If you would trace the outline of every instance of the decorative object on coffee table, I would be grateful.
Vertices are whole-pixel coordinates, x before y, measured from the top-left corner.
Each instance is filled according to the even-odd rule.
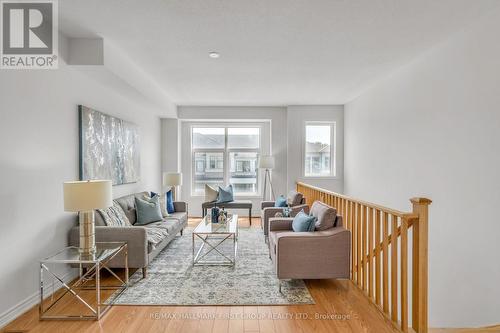
[[[173,191],[173,197],[174,201],[178,199],[178,195],[177,188],[178,186],[182,186],[182,173],[176,172],[165,172],[163,175],[163,185],[166,189],[166,187],[171,187]]]
[[[210,218],[210,222],[213,223],[218,223],[219,221],[219,208],[217,206],[213,206],[215,207],[211,208]]]
[[[275,161],[273,156],[264,156],[266,155],[259,157],[259,168],[261,169],[265,169],[264,185],[263,192],[263,200],[266,200],[267,192],[268,192],[267,188],[267,184],[269,181],[269,185],[271,192],[272,196],[272,200],[274,200],[275,196],[273,187],[271,179],[270,170],[272,170],[273,169],[275,165]]]
[[[66,182],[63,184],[64,200],[64,210],[70,212],[79,212],[80,236],[79,249],[82,254],[90,256],[96,253],[95,238],[95,219],[94,210],[107,208],[112,206],[112,185],[110,180],[90,180],[86,181],[78,181]]]
[[[288,207],[284,207],[283,210],[283,217],[291,217],[291,211],[292,211],[291,207],[287,206]]]

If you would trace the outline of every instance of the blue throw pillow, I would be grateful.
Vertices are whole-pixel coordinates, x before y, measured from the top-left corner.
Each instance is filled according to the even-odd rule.
[[[219,189],[219,193],[217,201],[217,203],[221,203],[230,202],[234,200],[233,192],[233,188],[232,185],[230,185],[225,188],[218,187]]]
[[[315,224],[316,218],[307,214],[302,210],[302,211],[297,214],[294,218],[292,222],[292,225],[293,231],[298,232],[304,232],[313,231],[315,227]]]
[[[173,201],[173,192],[174,191],[170,190],[166,193],[167,203],[167,211],[170,215],[171,214],[175,212],[175,209]]]
[[[135,200],[137,216],[137,220],[135,225],[143,225],[154,222],[162,220],[162,216],[159,199],[159,196],[156,195],[151,198],[147,199],[143,199],[136,197]]]
[[[287,199],[282,195],[278,197],[275,202],[275,207],[286,207],[287,205]]]

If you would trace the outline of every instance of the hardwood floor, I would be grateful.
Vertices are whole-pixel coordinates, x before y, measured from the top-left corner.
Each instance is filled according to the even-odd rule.
[[[90,321],[38,321],[38,307],[33,308],[3,328],[2,333],[13,332],[87,332],[200,332],[357,332],[373,332],[377,333],[398,332],[363,295],[350,281],[330,280],[309,280],[307,285],[316,303],[311,305],[271,306],[114,306],[100,322]],[[58,309],[76,313],[83,308],[70,297],[66,295]],[[256,217],[252,222],[252,228],[260,228],[260,220]],[[242,218],[240,222],[242,227],[249,227],[248,219]],[[189,226],[195,226],[199,219],[193,218],[189,220]],[[92,297],[82,292],[82,295]]]

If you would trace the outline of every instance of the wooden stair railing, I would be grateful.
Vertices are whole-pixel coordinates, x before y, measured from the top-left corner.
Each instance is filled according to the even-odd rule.
[[[351,245],[351,279],[393,324],[405,333],[411,330],[418,333],[428,333],[428,210],[431,200],[424,198],[410,198],[413,208],[411,212],[404,212],[353,198],[303,183],[297,182],[297,191],[304,194],[307,204],[311,204],[317,200],[321,201],[337,209],[338,213],[344,217],[346,228],[351,231],[352,238]],[[411,297],[411,329],[409,325],[409,297]]]

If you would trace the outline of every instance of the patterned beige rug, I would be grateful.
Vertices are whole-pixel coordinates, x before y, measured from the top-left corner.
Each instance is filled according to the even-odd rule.
[[[302,280],[283,281],[282,294],[278,290],[278,280],[273,270],[272,262],[269,258],[267,245],[261,230],[252,228],[240,228],[239,232],[237,261],[235,267],[221,266],[192,266],[192,229],[185,230],[184,235],[176,237],[153,261],[148,268],[148,275],[146,279],[142,279],[142,274],[139,270],[131,278],[131,286],[117,298],[115,304],[122,305],[275,305],[298,304],[315,304],[305,284]],[[230,253],[233,244],[226,242],[224,250]],[[210,259],[217,259],[214,251],[209,255]]]

